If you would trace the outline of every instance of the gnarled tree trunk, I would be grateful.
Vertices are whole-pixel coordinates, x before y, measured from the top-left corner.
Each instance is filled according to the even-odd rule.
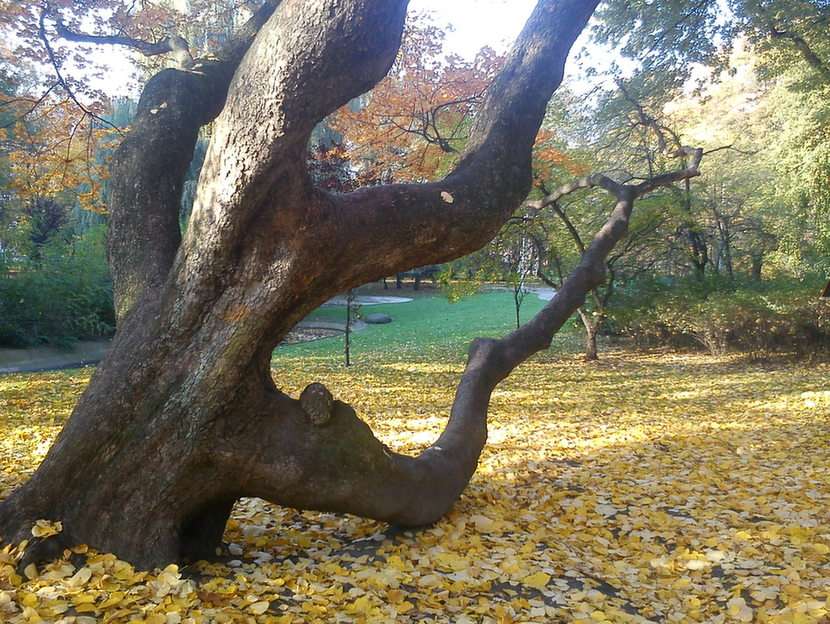
[[[433,184],[380,186],[335,196],[312,186],[305,164],[309,133],[325,116],[374,85],[386,73],[398,49],[407,2],[403,0],[286,0],[267,3],[220,58],[159,74],[146,86],[133,129],[119,150],[113,167],[110,253],[120,327],[111,348],[48,455],[30,481],[0,504],[0,538],[13,542],[29,537],[30,525],[39,518],[63,521],[62,534],[28,546],[27,561],[48,557],[70,544],[86,543],[146,567],[211,554],[219,543],[234,500],[254,495],[291,507],[352,513],[413,527],[437,520],[453,505],[472,475],[486,438],[486,416],[491,390],[527,357],[550,344],[553,335],[602,279],[605,256],[624,233],[639,186],[616,186],[617,207],[557,296],[536,317],[504,339],[475,341],[443,435],[414,459],[388,451],[348,405],[337,401],[320,384],[311,384],[298,400],[279,391],[271,376],[271,351],[300,319],[336,293],[383,276],[458,257],[485,245],[530,190],[530,152],[550,96],[560,83],[567,54],[598,0],[541,0],[487,97],[465,156],[450,176]],[[190,224],[182,239],[177,218],[182,181],[200,126],[215,119],[215,130],[201,175]]]

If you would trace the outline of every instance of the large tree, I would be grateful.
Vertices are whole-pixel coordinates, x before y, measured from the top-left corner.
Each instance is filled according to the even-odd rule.
[[[0,536],[11,543],[31,537],[30,528],[38,518],[63,522],[62,534],[29,543],[25,561],[47,558],[69,544],[86,543],[144,566],[211,555],[220,541],[231,507],[239,496],[257,496],[294,508],[348,512],[408,526],[428,524],[448,511],[471,477],[486,439],[486,414],[492,388],[531,354],[548,346],[554,334],[603,278],[604,258],[625,232],[635,199],[656,186],[697,174],[698,152],[685,168],[658,179],[626,185],[595,177],[576,185],[601,185],[616,196],[615,208],[554,300],[535,318],[502,340],[480,339],[473,343],[446,429],[434,444],[416,458],[397,455],[378,441],[349,405],[335,400],[321,384],[310,384],[297,400],[280,391],[272,378],[271,351],[298,320],[336,293],[389,274],[458,257],[483,246],[524,199],[531,185],[531,150],[549,98],[560,82],[567,53],[596,6],[598,0],[540,0],[484,100],[460,162],[446,178],[434,183],[389,185],[336,194],[315,187],[307,170],[307,147],[312,130],[322,119],[378,82],[394,61],[404,23],[407,0],[286,0],[265,2],[242,30],[214,55],[157,73],[145,86],[134,122],[114,158],[111,181],[109,251],[119,325],[113,345],[47,456],[30,481],[0,503]],[[201,126],[215,124],[188,227],[182,235],[178,217],[182,184]]]

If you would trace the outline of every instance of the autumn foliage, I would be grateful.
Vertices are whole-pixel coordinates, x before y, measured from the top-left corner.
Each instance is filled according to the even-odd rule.
[[[482,102],[485,91],[505,60],[491,48],[484,48],[470,61],[444,50],[445,30],[434,24],[428,16],[421,14],[409,18],[395,63],[387,76],[368,94],[352,102],[330,118],[330,126],[342,135],[342,141],[350,159],[355,162],[362,182],[419,181],[433,179],[450,169],[466,142],[471,121]]]

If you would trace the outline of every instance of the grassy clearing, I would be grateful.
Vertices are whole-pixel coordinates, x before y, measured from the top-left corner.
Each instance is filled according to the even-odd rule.
[[[498,388],[493,398],[489,441],[476,476],[453,512],[436,526],[417,532],[399,532],[366,519],[281,509],[257,500],[241,501],[228,528],[229,552],[218,562],[139,574],[109,555],[93,554],[84,562],[57,562],[30,579],[18,577],[0,562],[0,621],[25,622],[84,616],[91,622],[605,622],[826,622],[830,584],[830,385],[830,365],[756,365],[730,358],[611,351],[598,364],[584,365],[575,351],[559,349],[526,364]],[[340,341],[335,339],[279,349],[273,364],[285,390],[295,394],[311,380],[324,381],[338,398],[351,402],[384,441],[396,450],[415,453],[433,440],[445,422],[468,337],[510,329],[509,293],[495,293],[470,302],[470,309],[410,304],[387,307],[397,322],[358,334],[357,365],[348,371],[340,365]],[[0,491],[7,491],[35,467],[88,378],[86,371],[0,377]],[[422,334],[432,308],[444,313],[432,339]],[[508,301],[503,321],[493,320],[501,295]]]
[[[445,297],[420,293],[409,303],[362,306],[361,314],[384,313],[393,317],[393,322],[386,325],[376,325],[354,334],[352,350],[355,360],[359,362],[362,355],[370,358],[383,357],[392,350],[415,359],[428,359],[437,355],[443,357],[465,353],[469,342],[477,336],[500,336],[515,328],[515,316],[512,293],[505,291],[494,291],[463,299],[457,303],[449,303]],[[342,338],[334,338],[282,347],[276,352],[277,361],[300,359],[308,357],[333,357],[342,350]],[[345,318],[345,306],[326,306],[314,312],[308,319],[344,322]],[[521,309],[521,318],[525,321],[542,308],[545,303],[533,294],[527,294]],[[391,296],[412,296],[412,291],[388,290]]]

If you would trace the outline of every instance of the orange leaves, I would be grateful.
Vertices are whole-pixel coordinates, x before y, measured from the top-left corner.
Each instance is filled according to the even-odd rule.
[[[447,172],[465,145],[472,119],[503,59],[486,47],[471,62],[454,55],[444,55],[443,44],[445,33],[422,15],[416,15],[407,25],[397,60],[386,77],[370,94],[336,112],[330,121],[334,129],[344,135],[351,160],[360,163],[360,176],[365,183],[378,180],[419,181],[433,178]]]
[[[131,39],[147,43],[157,42],[173,35],[190,40],[194,53],[206,52],[213,40],[224,42],[251,13],[251,8],[233,0],[190,0],[186,2],[134,2],[122,0],[49,0],[0,0],[0,91],[5,102],[0,102],[0,138],[11,165],[11,190],[24,201],[32,197],[61,195],[89,210],[104,211],[100,195],[108,173],[107,156],[114,130],[109,125],[110,96],[98,88],[104,78],[97,54],[90,54],[90,49],[112,49],[94,46],[95,38],[117,36],[122,41]],[[159,66],[164,61],[157,59],[145,64]],[[115,56],[123,55],[122,48],[117,48]]]
[[[100,190],[108,177],[107,148],[113,139],[114,132],[81,111],[68,99],[47,99],[26,118],[22,118],[26,106],[31,109],[34,98],[14,98],[3,96],[18,119],[4,131],[9,170],[9,187],[23,201],[38,197],[62,197],[75,200],[87,210],[104,211]]]
[[[590,167],[585,163],[581,162],[566,152],[566,148],[561,140],[557,140],[556,135],[549,129],[541,128],[537,135],[533,150],[534,175],[536,179],[546,183],[555,178],[557,173],[567,173],[569,177],[586,176],[590,171]]]

